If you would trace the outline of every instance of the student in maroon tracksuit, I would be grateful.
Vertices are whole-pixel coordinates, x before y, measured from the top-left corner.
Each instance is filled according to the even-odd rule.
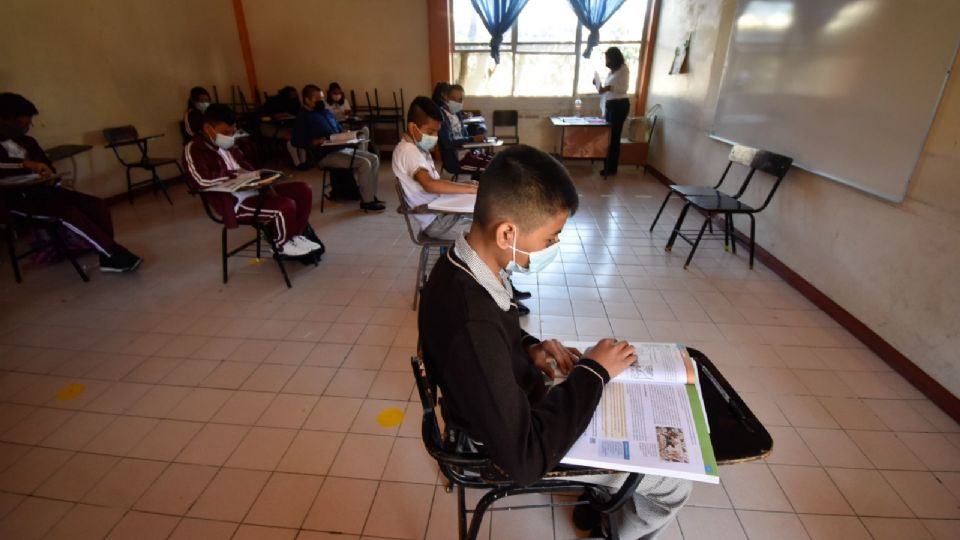
[[[261,195],[254,191],[240,191],[233,193],[216,192],[207,194],[208,200],[218,210],[233,207],[239,221],[253,219],[259,205],[259,222],[270,222],[272,234],[282,256],[299,257],[321,249],[321,245],[304,236],[307,226],[312,204],[312,192],[309,186],[302,182],[285,182],[273,186],[269,192]],[[248,160],[234,142],[236,130],[236,115],[226,105],[215,104],[209,106],[205,112],[202,128],[184,148],[184,158],[192,185],[196,189],[203,190],[214,186],[236,175],[237,171],[254,170]]]
[[[190,92],[186,110],[183,117],[184,131],[187,136],[192,138],[195,134],[201,131],[204,117],[204,111],[212,104],[212,99],[209,93],[205,88],[197,86],[192,88]]]
[[[126,272],[135,270],[143,261],[115,241],[110,211],[103,200],[93,196],[66,189],[52,184],[43,184],[17,189],[4,189],[0,195],[0,219],[4,219],[6,212],[24,216],[53,217],[61,219],[68,229],[85,239],[100,255],[100,270],[106,272]],[[27,135],[33,117],[39,113],[34,104],[22,96],[14,93],[1,93],[0,98],[0,178],[35,173],[45,177],[55,173],[52,164],[35,139]]]

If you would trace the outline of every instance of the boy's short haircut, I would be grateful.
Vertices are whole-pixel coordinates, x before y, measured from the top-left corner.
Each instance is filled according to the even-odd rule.
[[[217,103],[209,106],[204,113],[204,121],[212,125],[223,123],[232,126],[236,124],[236,115],[230,107],[224,104]]]
[[[464,87],[462,85],[458,84],[451,84],[450,86],[450,90],[453,91],[460,91],[461,93],[465,93]]]
[[[546,152],[523,144],[510,147],[496,154],[480,178],[474,216],[474,221],[484,226],[503,220],[514,222],[523,231],[528,232],[541,226],[548,218],[565,211],[573,215],[578,207],[579,199],[576,187],[564,166]]]
[[[316,94],[322,92],[322,89],[318,86],[314,84],[308,84],[304,86],[301,92],[301,98],[304,100],[310,98]]]
[[[429,98],[425,96],[417,96],[411,103],[408,109],[407,116],[407,123],[411,122],[419,126],[423,126],[430,118],[438,122],[442,122],[442,113],[439,107]]]
[[[9,118],[25,116],[34,116],[39,114],[35,105],[23,96],[15,93],[8,92],[0,93],[0,118]]]

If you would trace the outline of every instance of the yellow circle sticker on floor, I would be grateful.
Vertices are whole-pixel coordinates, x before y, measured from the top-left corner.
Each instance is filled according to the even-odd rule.
[[[389,407],[384,409],[378,414],[377,419],[378,424],[382,427],[387,428],[395,427],[401,424],[404,418],[404,413],[402,409],[395,407]]]
[[[85,384],[78,383],[74,383],[66,386],[57,391],[56,396],[56,400],[65,401],[74,399],[83,393],[86,387]]]

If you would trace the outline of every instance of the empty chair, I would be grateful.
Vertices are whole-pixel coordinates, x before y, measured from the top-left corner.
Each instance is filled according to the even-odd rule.
[[[724,193],[718,190],[724,183],[733,164],[739,164],[749,168],[747,173],[736,192],[732,197],[737,199],[744,193],[757,169],[754,163],[760,163],[756,158],[763,151],[742,145],[734,145],[729,154],[728,162],[718,182],[712,187],[706,186],[679,184],[669,185],[669,190],[660,207],[648,231],[653,231],[664,209],[672,195],[677,194],[684,198],[691,196],[710,196]],[[765,151],[763,155],[771,155]]]
[[[725,247],[731,240],[734,253],[736,252],[736,243],[734,238],[733,215],[744,214],[750,218],[749,257],[749,267],[753,269],[755,245],[755,215],[767,207],[793,162],[792,158],[766,151],[737,146],[733,149],[745,154],[736,156],[738,160],[743,160],[749,163],[750,170],[744,183],[734,197],[715,190],[712,194],[698,195],[684,195],[687,202],[683,207],[665,249],[670,251],[678,235],[693,246],[684,264],[684,270],[688,267],[707,227],[712,221],[714,215],[720,214],[725,217],[724,243]],[[755,208],[739,200],[746,188],[746,184],[757,170],[773,176],[775,180],[762,204]],[[688,238],[680,229],[691,205],[705,215],[705,219],[695,240]],[[733,151],[730,159],[733,161]]]
[[[162,192],[172,206],[172,200],[157,172],[158,167],[169,165],[175,165],[182,177],[183,170],[177,158],[169,157],[150,157],[148,147],[149,140],[164,136],[159,134],[140,137],[135,127],[131,125],[104,129],[103,134],[108,143],[105,147],[113,150],[117,158],[124,167],[126,172],[127,190],[129,202],[133,204],[133,188],[153,184],[155,194],[158,188]],[[150,179],[134,183],[131,177],[131,169],[144,169],[152,175]],[[127,146],[135,146],[139,152],[139,156],[133,160],[126,160],[123,156],[120,149]]]
[[[517,110],[495,110],[493,113],[493,119],[492,136],[496,137],[504,141],[504,144],[517,144],[520,142],[518,124],[519,115]],[[498,128],[512,128],[512,132],[503,135],[502,130],[498,134]]]

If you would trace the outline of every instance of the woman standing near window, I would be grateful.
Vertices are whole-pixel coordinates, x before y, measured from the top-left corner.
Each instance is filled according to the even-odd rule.
[[[601,97],[601,109],[607,122],[610,124],[611,134],[610,144],[604,168],[601,172],[601,176],[608,176],[617,174],[620,150],[620,141],[624,123],[629,113],[630,106],[628,93],[629,81],[629,71],[622,53],[618,47],[611,47],[605,51],[605,66],[611,70],[599,90]]]

